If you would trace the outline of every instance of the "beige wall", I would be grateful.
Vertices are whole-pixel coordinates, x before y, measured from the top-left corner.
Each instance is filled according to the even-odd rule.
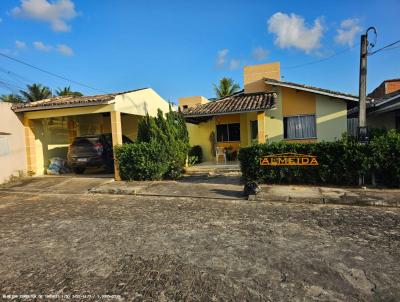
[[[347,106],[346,102],[338,99],[332,98],[325,96],[316,95],[316,111],[317,133],[317,141],[333,141],[341,138],[341,135],[347,131]]]
[[[7,181],[11,175],[20,173],[18,172],[26,173],[27,163],[26,158],[24,128],[22,122],[16,114],[10,109],[12,104],[0,102],[0,132],[5,133],[9,133],[9,135],[0,134],[0,183]]]
[[[169,103],[165,100],[152,89],[150,88],[141,90],[127,93],[121,95],[117,95],[115,99],[114,110],[122,113],[126,113],[135,115],[144,116],[148,113],[151,116],[156,116],[158,109],[161,109],[166,114],[169,110]]]

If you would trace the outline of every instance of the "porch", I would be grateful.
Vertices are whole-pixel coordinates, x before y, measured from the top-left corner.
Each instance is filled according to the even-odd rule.
[[[12,110],[20,115],[23,121],[25,130],[25,140],[27,160],[27,172],[36,175],[44,175],[50,158],[59,157],[66,159],[69,146],[76,136],[95,135],[109,133],[112,138],[110,142],[113,146],[123,144],[123,136],[129,137],[133,142],[136,138],[139,120],[147,114],[154,116],[159,108],[165,112],[169,110],[169,104],[150,88],[147,88],[120,93],[92,96],[71,96],[57,97],[36,102],[14,105]],[[118,165],[114,162],[115,180],[120,180]]]
[[[224,161],[223,154],[225,154],[227,161],[236,161],[239,148],[249,146],[255,143],[265,143],[267,134],[266,129],[267,117],[267,111],[276,108],[276,102],[277,96],[275,92],[259,93],[247,93],[241,92],[231,96],[210,102],[205,102],[194,105],[193,104],[185,105],[183,101],[179,104],[182,106],[188,129],[190,145],[195,146],[197,145],[201,147],[204,161],[215,161],[218,153],[223,153],[217,159]]]

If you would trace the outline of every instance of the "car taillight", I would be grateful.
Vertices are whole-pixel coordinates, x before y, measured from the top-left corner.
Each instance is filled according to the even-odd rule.
[[[94,145],[94,148],[97,154],[100,155],[102,154],[103,150],[103,145],[99,143],[98,143]]]

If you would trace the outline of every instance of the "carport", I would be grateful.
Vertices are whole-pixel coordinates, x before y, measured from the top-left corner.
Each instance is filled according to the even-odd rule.
[[[69,145],[76,136],[106,133],[111,133],[113,146],[122,144],[122,134],[134,141],[136,138],[139,119],[148,114],[155,117],[159,108],[167,113],[170,105],[151,88],[145,88],[126,92],[91,96],[70,96],[56,97],[26,104],[15,104],[12,109],[22,115],[25,131],[25,139],[27,162],[27,171],[35,175],[44,175],[50,158],[55,157],[66,158]],[[118,166],[115,162],[115,179],[120,181]]]

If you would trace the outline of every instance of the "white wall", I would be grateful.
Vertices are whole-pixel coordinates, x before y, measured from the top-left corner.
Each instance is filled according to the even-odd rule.
[[[22,121],[18,117],[11,109],[12,104],[8,103],[0,102],[0,184],[6,181],[14,174],[18,174],[21,170],[25,175],[27,166],[26,159],[24,129]]]

